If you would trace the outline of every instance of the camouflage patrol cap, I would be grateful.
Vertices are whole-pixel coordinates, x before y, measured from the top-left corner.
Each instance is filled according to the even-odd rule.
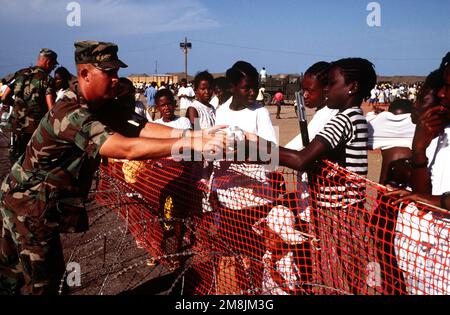
[[[48,57],[48,58],[53,60],[57,66],[59,63],[57,61],[57,53],[50,49],[46,48],[42,48],[39,54],[42,56]]]
[[[120,67],[124,68],[128,66],[119,59],[117,55],[118,50],[118,46],[116,44],[109,42],[85,41],[81,41],[79,42],[75,42],[75,60],[76,64],[93,64],[97,68],[106,71],[114,69],[118,69]]]

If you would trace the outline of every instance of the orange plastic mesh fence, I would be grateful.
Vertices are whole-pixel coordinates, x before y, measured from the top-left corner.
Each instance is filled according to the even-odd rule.
[[[180,163],[167,159],[147,161],[111,161],[101,167],[101,178],[98,184],[97,201],[103,205],[111,205],[126,222],[138,245],[144,247],[155,260],[170,270],[179,272],[178,279],[183,278],[185,294],[450,294],[449,218],[444,210],[411,203],[394,207],[384,195],[385,188],[326,161],[307,177],[289,169],[281,168],[275,171],[263,166],[225,162],[210,164],[184,162]]]

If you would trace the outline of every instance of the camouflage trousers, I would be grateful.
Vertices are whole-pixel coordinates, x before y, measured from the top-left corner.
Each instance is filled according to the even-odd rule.
[[[12,212],[0,206],[0,295],[12,295],[19,294],[30,295],[57,294],[60,283],[64,274],[65,266],[61,243],[59,233],[56,228],[45,224],[42,219],[31,217],[18,217]]]

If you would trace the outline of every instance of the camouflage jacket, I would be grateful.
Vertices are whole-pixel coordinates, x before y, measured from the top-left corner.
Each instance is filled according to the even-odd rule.
[[[18,132],[33,133],[42,118],[48,111],[48,107],[46,101],[46,95],[54,95],[54,79],[42,69],[37,66],[23,69],[16,72],[14,82],[9,86],[13,92],[15,97],[13,106],[13,110],[9,119],[10,127],[13,131]]]
[[[116,127],[108,127],[100,121],[102,117],[101,113],[92,112],[83,98],[77,91],[76,84],[73,89],[66,92],[61,100],[44,116],[29,143],[25,153],[13,166],[9,176],[3,181],[1,189],[1,206],[18,216],[26,216],[39,217],[46,216],[46,212],[53,207],[55,207],[54,203],[63,200],[83,200],[87,195],[92,183],[93,176],[100,163],[99,150],[103,143],[114,133],[113,129],[118,131],[125,123],[116,123]],[[127,121],[129,117],[125,114],[121,115],[117,108],[114,115],[116,121]],[[137,136],[144,125],[131,131],[120,132],[127,136]],[[110,111],[102,110],[103,116],[110,116]],[[122,108],[108,104],[108,107]]]

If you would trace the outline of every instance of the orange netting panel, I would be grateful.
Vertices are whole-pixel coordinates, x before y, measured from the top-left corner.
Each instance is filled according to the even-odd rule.
[[[194,294],[450,294],[449,218],[444,210],[412,204],[393,207],[390,200],[383,196],[385,188],[329,162],[324,162],[307,176],[282,167],[275,171],[265,166],[224,162],[205,163],[178,162],[168,159],[151,161],[110,161],[102,166],[96,194],[98,202],[116,209],[126,222],[138,245],[144,247],[155,260],[172,271],[178,271],[186,293]]]

